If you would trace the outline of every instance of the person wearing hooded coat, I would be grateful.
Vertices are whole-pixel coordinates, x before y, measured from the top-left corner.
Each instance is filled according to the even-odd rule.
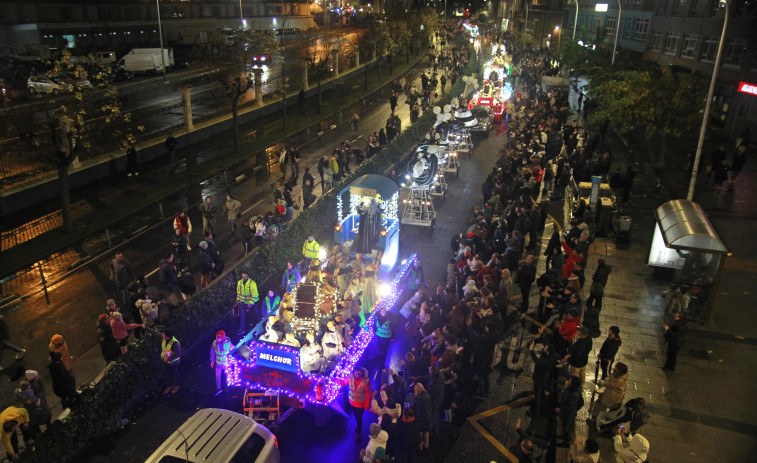
[[[370,439],[366,448],[361,453],[361,458],[363,463],[375,463],[375,459],[384,460],[386,456],[386,448],[389,437],[388,433],[380,428],[382,426],[377,423],[372,423],[370,427]]]
[[[631,436],[622,434],[622,430],[618,429],[617,435],[614,438],[614,447],[616,454],[616,463],[641,463],[646,461],[650,447],[649,442],[645,437],[638,433]]]

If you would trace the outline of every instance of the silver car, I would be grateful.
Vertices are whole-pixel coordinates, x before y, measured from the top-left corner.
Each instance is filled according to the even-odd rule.
[[[27,83],[27,87],[30,93],[47,94],[57,94],[70,92],[74,90],[74,84],[63,79],[52,78],[42,75],[33,75],[28,78]]]
[[[279,463],[280,457],[276,438],[268,429],[246,416],[223,409],[201,409],[192,416],[157,449],[144,463],[188,462],[197,463],[203,462],[222,463],[248,462],[253,463]]]

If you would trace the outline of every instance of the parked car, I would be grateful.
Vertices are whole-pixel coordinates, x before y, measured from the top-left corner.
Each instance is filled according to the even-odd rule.
[[[81,77],[77,76],[74,72],[66,71],[60,73],[58,80],[66,81],[73,84],[77,88],[84,89],[93,87],[90,80],[85,77]]]
[[[71,92],[75,89],[74,83],[56,78],[51,78],[44,75],[33,75],[28,78],[27,83],[27,87],[30,93],[35,94],[57,94]]]
[[[276,437],[265,427],[244,415],[226,410],[209,408],[199,410],[176,431],[147,459],[144,463],[191,462],[234,463],[239,462],[262,463],[279,463],[280,457]]]

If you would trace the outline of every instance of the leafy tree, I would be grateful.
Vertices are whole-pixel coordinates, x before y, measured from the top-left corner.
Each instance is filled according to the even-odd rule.
[[[271,53],[275,55],[278,49],[278,42],[268,33],[246,31],[235,44],[236,51],[235,58],[228,66],[220,76],[220,81],[230,102],[234,132],[234,153],[238,153],[239,135],[238,108],[243,96],[253,87],[254,83],[252,56],[257,56],[263,53]],[[262,91],[262,87],[257,91]]]
[[[330,65],[334,52],[339,49],[342,42],[343,35],[336,29],[326,28],[311,28],[299,36],[300,41],[298,49],[300,58],[304,60],[308,69],[308,79],[315,79],[317,83],[317,113],[320,114],[321,110],[321,83],[324,78],[327,78],[331,71]]]
[[[648,138],[660,137],[660,147],[658,161],[660,166],[664,165],[666,152],[671,137],[676,139],[695,128],[701,121],[706,86],[702,77],[698,74],[675,72],[668,66],[663,65],[652,71],[620,71],[614,77],[598,83],[592,83],[589,93],[591,99],[598,103],[598,107],[590,114],[589,123],[595,125],[607,123],[622,134],[637,132]]]
[[[391,53],[395,47],[395,43],[390,29],[388,23],[381,22],[383,23],[374,23],[370,35],[374,41],[377,58],[379,62],[378,73],[378,78],[381,79],[381,74],[383,58]]]
[[[406,59],[406,64],[409,64],[409,60],[410,48],[412,41],[411,33],[408,27],[407,21],[399,20],[389,22],[389,26],[393,33],[395,46],[393,52],[396,53],[401,53],[405,55]]]
[[[69,51],[65,50],[47,73],[48,77],[65,80],[73,86],[72,94],[58,97],[56,108],[30,114],[17,107],[0,110],[7,130],[14,133],[34,154],[36,158],[51,164],[57,170],[60,192],[64,231],[71,232],[73,228],[70,205],[68,171],[79,155],[94,150],[99,147],[119,146],[123,149],[135,141],[136,133],[144,130],[143,126],[135,126],[131,120],[131,114],[122,110],[117,87],[99,79],[92,85],[87,78],[88,73],[107,74],[107,70],[95,70],[90,63],[87,69],[81,63],[71,64]]]

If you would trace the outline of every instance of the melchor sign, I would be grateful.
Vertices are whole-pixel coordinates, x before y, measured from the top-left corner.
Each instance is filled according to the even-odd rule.
[[[740,82],[738,89],[739,92],[745,93],[757,96],[757,84],[751,84],[744,82]]]

